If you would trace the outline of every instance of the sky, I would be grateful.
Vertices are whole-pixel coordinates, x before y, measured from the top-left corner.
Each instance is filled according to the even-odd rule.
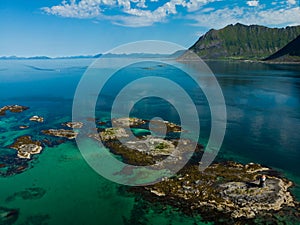
[[[92,55],[106,52],[122,44],[144,40],[157,40],[173,42],[188,48],[196,42],[198,38],[210,29],[219,29],[229,24],[242,23],[247,25],[256,24],[272,27],[280,27],[300,25],[300,11],[299,0],[177,0],[0,0],[0,56],[32,56],[43,55],[52,57],[78,55]]]

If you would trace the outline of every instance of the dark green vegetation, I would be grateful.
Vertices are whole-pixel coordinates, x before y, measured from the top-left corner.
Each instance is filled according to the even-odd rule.
[[[218,30],[212,29],[202,36],[199,39],[190,49],[200,56],[201,58],[208,59],[248,59],[261,60],[273,54],[278,51],[300,35],[300,26],[296,26],[283,28],[272,28],[256,25],[247,26],[239,23],[233,25],[229,25],[222,29]]]
[[[281,61],[300,62],[300,34],[298,37],[289,43],[284,47],[277,52],[265,59],[267,61],[271,60],[274,61]]]

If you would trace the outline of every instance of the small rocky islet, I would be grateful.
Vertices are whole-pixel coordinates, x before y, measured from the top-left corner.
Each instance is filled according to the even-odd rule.
[[[193,155],[185,166],[175,176],[163,178],[161,182],[143,187],[128,187],[126,191],[140,194],[143,198],[152,204],[170,205],[189,215],[201,215],[204,221],[212,221],[218,224],[255,224],[259,221],[263,224],[278,224],[282,218],[288,217],[291,221],[300,221],[300,206],[289,190],[294,184],[272,169],[253,163],[244,165],[236,162],[216,162],[203,171],[199,171],[199,163],[204,147],[198,143]],[[178,136],[174,135],[183,131],[180,126],[166,121],[152,121],[135,118],[118,118],[111,121],[98,121],[98,134],[88,135],[88,137],[101,141],[113,153],[121,156],[125,162],[135,165],[151,165],[167,158],[174,161],[181,160],[181,155],[177,154],[175,149],[178,144]],[[47,144],[47,140],[36,140],[28,135],[17,138],[9,147],[17,151],[15,161],[20,168],[12,171],[6,175],[11,175],[23,172],[33,156],[42,153],[43,147]],[[79,131],[72,129],[80,129],[84,124],[80,122],[67,122],[60,125],[71,129],[56,129],[40,130],[43,134],[71,141],[76,138]],[[136,135],[137,140],[131,142],[129,130],[133,128],[148,130],[151,125],[151,130],[160,129],[163,125],[166,129],[166,138],[152,136],[150,130],[148,135]],[[5,211],[0,219],[9,221],[17,219],[18,211],[0,207],[0,211]],[[15,105],[1,108],[4,113],[8,110],[15,112],[21,112],[29,108]],[[193,141],[186,139],[183,146],[189,146]],[[261,176],[267,177],[262,186]],[[6,167],[1,161],[0,167]]]
[[[6,112],[9,111],[13,113],[20,113],[24,111],[29,109],[29,107],[17,105],[7,105],[0,108],[0,116],[2,116],[6,115]]]
[[[30,136],[22,136],[18,138],[17,138],[13,144],[8,147],[17,150],[17,155],[19,158],[26,159],[30,159],[32,155],[41,153],[42,149],[43,149],[42,145],[40,141],[33,141]]]

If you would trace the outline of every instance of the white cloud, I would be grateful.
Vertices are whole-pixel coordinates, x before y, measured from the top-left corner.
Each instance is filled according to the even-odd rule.
[[[149,26],[156,22],[165,22],[169,15],[174,15],[178,13],[177,8],[178,6],[185,7],[189,11],[193,11],[197,10],[204,5],[210,2],[219,1],[221,0],[171,0],[163,4],[157,8],[151,11],[147,9],[146,0],[82,0],[78,1],[74,0],[63,0],[61,4],[56,6],[42,8],[42,10],[48,14],[53,15],[64,17],[79,18],[95,18],[110,19],[114,23],[119,25],[130,26]],[[113,16],[104,13],[108,7],[113,8],[119,8],[121,14]],[[160,2],[157,0],[148,0],[151,2]]]
[[[215,8],[209,7],[208,8],[204,8],[204,9],[200,11],[204,13],[208,12],[215,11]]]
[[[242,7],[235,4],[224,6],[224,9],[213,9],[209,3],[223,1],[221,0],[169,0],[161,4],[156,8],[151,10],[147,3],[155,2],[158,0],[63,0],[60,5],[42,8],[42,10],[48,14],[64,17],[79,18],[90,18],[94,20],[109,20],[114,24],[125,26],[135,27],[150,26],[154,23],[161,22],[166,22],[173,15],[184,16],[184,19],[194,20],[196,25],[207,28],[220,28],[228,24],[239,22],[247,24],[260,24],[272,26],[300,24],[300,8],[291,4],[297,0],[285,0],[284,4],[273,6],[273,8],[268,8],[264,5],[260,5],[258,0],[253,0],[247,1],[248,6],[252,6],[256,8]],[[183,8],[189,13],[186,15],[177,12]],[[110,14],[111,9],[120,13]],[[289,1],[289,7],[286,6]]]
[[[297,4],[297,1],[295,0],[287,0],[288,4],[293,5]]]
[[[252,1],[248,1],[246,2],[248,6],[255,7],[259,6],[259,1],[257,0],[250,0]]]
[[[191,15],[187,18],[192,19],[196,21],[196,26],[198,26],[208,28],[213,28],[218,29],[232,23],[237,23],[239,18],[243,15],[244,11],[240,8],[236,7],[232,9],[227,8],[218,10],[208,13],[203,13],[195,15]]]
[[[250,10],[244,7],[235,7],[233,8],[226,8],[218,10],[208,13],[203,13],[195,15],[190,15],[188,19],[192,19],[196,21],[196,26],[219,29],[229,24],[234,24],[238,22],[249,25],[253,24],[257,24],[269,26],[275,26],[300,25],[300,7],[289,8],[273,9],[265,9],[257,11]]]
[[[186,6],[190,12],[198,10],[201,6],[206,4],[210,2],[213,2],[209,0],[191,0],[187,2],[186,5]]]
[[[98,16],[100,13],[100,8],[95,6],[97,6],[97,4],[98,0],[91,1],[87,0],[83,0],[76,4],[75,0],[71,0],[69,4],[65,1],[63,1],[61,5],[50,7],[52,8],[46,7],[42,8],[46,13],[64,17],[85,18],[92,18]]]

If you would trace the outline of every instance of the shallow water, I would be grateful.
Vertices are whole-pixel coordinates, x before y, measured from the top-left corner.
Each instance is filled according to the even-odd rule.
[[[192,218],[183,215],[175,209],[168,207],[162,209],[152,206],[141,200],[139,196],[127,193],[121,186],[105,179],[93,171],[84,160],[74,142],[68,141],[55,147],[45,147],[42,153],[33,162],[31,168],[22,173],[7,177],[0,177],[0,206],[20,209],[20,214],[16,224],[132,224],[138,221],[142,224],[204,224],[199,216]],[[227,130],[223,146],[217,159],[228,159],[245,163],[252,162],[260,163],[278,170],[295,183],[293,193],[300,201],[300,153],[299,149],[300,143],[300,72],[300,65],[268,65],[251,63],[207,62],[215,74],[222,88],[226,102],[228,118]],[[16,151],[5,148],[21,135],[31,135],[35,139],[43,139],[41,129],[60,128],[61,123],[72,120],[72,99],[81,76],[92,61],[89,59],[77,60],[0,60],[0,98],[1,106],[15,104],[29,106],[30,109],[19,114],[8,113],[0,119],[0,155],[16,154]],[[191,82],[186,82],[183,74],[174,68],[158,66],[153,62],[146,65],[136,65],[129,70],[120,71],[112,82],[108,84],[99,101],[96,116],[102,120],[109,117],[110,104],[118,91],[127,82],[139,76],[146,76],[150,73],[162,74],[166,77],[170,76],[184,86],[194,99],[200,112],[201,130],[200,142],[205,144],[210,133],[210,112],[203,94]],[[168,103],[156,98],[147,98],[135,105],[130,115],[150,119],[156,116],[174,122],[180,122],[176,110]],[[29,188],[38,188],[46,193],[36,198],[25,198],[22,194]],[[39,124],[27,121],[33,114],[45,117],[45,123]],[[19,130],[18,125],[30,125],[29,129]],[[137,134],[146,131],[136,129]]]

